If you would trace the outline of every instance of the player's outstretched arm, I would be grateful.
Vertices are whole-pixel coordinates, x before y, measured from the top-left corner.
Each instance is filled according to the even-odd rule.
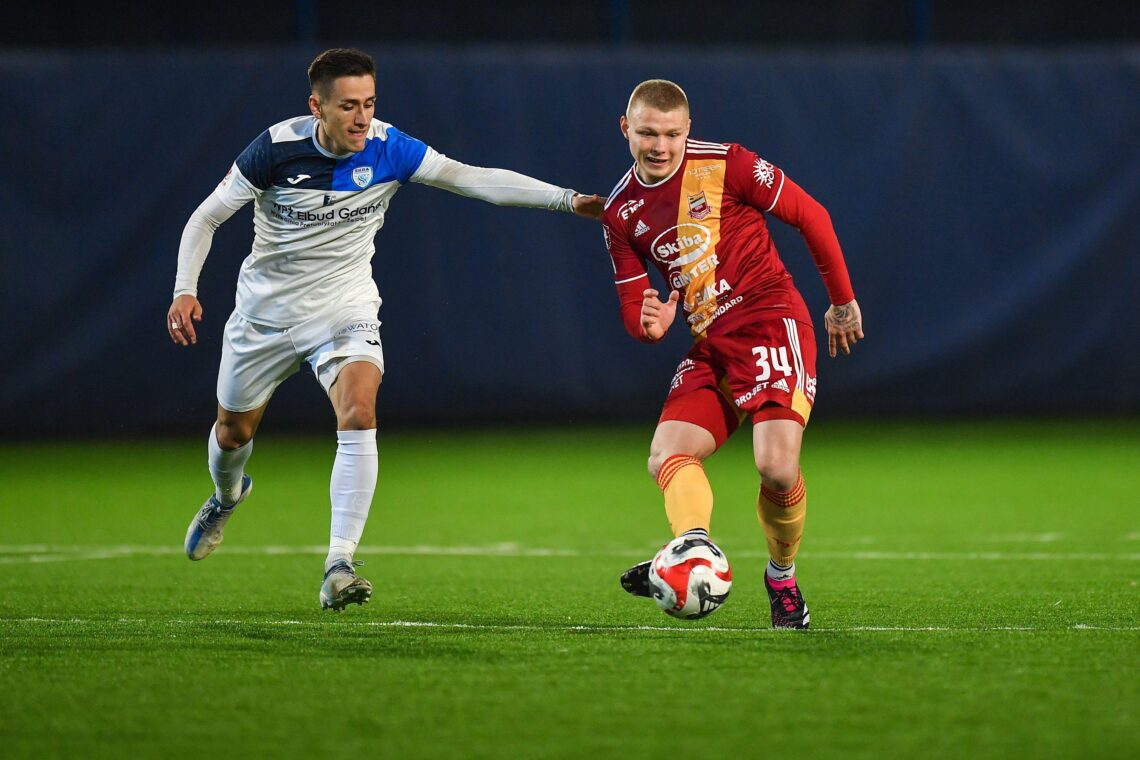
[[[168,312],[167,321],[167,330],[173,342],[179,345],[185,346],[196,343],[196,331],[193,323],[202,321],[203,310],[195,295],[184,294],[175,297]]]
[[[660,340],[664,337],[674,320],[678,301],[680,296],[680,291],[671,291],[667,301],[663,302],[659,299],[659,291],[649,288],[643,292],[643,300],[641,316],[641,325],[646,337],[655,342]]]
[[[831,305],[825,313],[824,320],[828,336],[829,355],[833,358],[837,356],[837,346],[846,355],[851,354],[851,347],[864,337],[861,313],[858,302],[852,299],[849,303],[838,305]]]
[[[569,212],[588,217],[600,217],[604,202],[597,196],[583,195],[507,169],[471,166],[451,159],[429,147],[420,165],[410,177],[411,181],[435,187],[468,197],[504,206],[519,206]]]

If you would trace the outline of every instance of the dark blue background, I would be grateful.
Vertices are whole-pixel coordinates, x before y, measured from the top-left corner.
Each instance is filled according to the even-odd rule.
[[[950,50],[726,52],[680,47],[658,53],[570,48],[399,49],[361,44],[378,58],[378,116],[464,163],[511,168],[568,187],[606,194],[631,161],[616,124],[632,86],[646,77],[670,77],[690,92],[695,138],[743,143],[780,167],[830,209],[866,321],[867,339],[851,358],[820,360],[818,414],[1134,414],[1140,407],[1140,366],[1135,351],[1140,291],[1140,49]],[[211,418],[221,329],[232,306],[236,273],[253,237],[249,206],[218,230],[199,293],[207,314],[197,348],[175,348],[164,331],[182,225],[249,141],[273,122],[306,112],[308,49],[276,48],[236,52],[32,51],[0,53],[0,84],[16,107],[1,133],[0,250],[4,288],[0,428],[7,436],[203,430]],[[398,192],[375,255],[388,372],[381,393],[381,423],[653,420],[687,338],[674,333],[663,346],[643,346],[626,337],[618,317],[611,270],[597,223],[537,210],[501,208],[411,184]],[[298,428],[333,419],[319,387],[309,378],[286,382],[271,406],[267,424]],[[773,220],[775,238],[820,327],[826,294],[797,233]]]

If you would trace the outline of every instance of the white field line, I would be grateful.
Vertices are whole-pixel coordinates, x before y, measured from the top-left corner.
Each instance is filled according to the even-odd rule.
[[[151,620],[143,618],[93,619],[29,617],[25,618],[0,618],[0,625],[25,625],[116,626],[127,627],[161,625],[172,627],[240,626],[309,627],[325,629],[348,627],[430,629],[449,631],[583,633],[657,632],[693,635],[712,633],[730,633],[798,635],[792,632],[763,627],[726,627],[695,624],[691,626],[668,626],[542,625],[450,623],[427,621],[346,621],[339,617],[331,618],[326,621],[221,619],[217,620]],[[807,635],[822,633],[988,633],[992,632],[1035,633],[1069,631],[1140,632],[1140,626],[1099,626],[1075,624],[1061,627],[1009,626],[875,626],[813,627]]]
[[[814,558],[876,561],[1052,561],[1071,562],[1094,561],[1140,561],[1140,552],[1073,552],[921,551],[823,550],[803,550],[798,555],[806,560]],[[422,545],[392,546],[364,546],[357,549],[356,556],[441,556],[570,558],[586,556],[608,556],[633,558],[649,556],[654,549],[601,549],[588,551],[560,548],[524,547],[510,542],[478,546],[444,546]],[[18,545],[0,545],[0,564],[37,563],[124,558],[138,556],[182,556],[183,548],[175,545],[81,545],[22,544]],[[320,555],[327,554],[327,547],[319,545],[277,545],[255,546],[227,545],[219,551],[231,554],[266,556]],[[763,550],[731,551],[733,557],[755,559],[768,557]]]

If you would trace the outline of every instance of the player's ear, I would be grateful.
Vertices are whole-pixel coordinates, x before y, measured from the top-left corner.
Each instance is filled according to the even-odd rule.
[[[315,94],[311,94],[308,101],[311,114],[315,117],[320,118],[321,116],[321,106],[319,98]]]
[[[619,122],[619,126],[624,138],[628,139],[629,122],[624,114],[620,116]]]

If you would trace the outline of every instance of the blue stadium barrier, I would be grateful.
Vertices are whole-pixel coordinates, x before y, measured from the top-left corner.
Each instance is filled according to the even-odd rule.
[[[632,86],[646,77],[666,77],[683,84],[692,99],[695,138],[744,143],[780,167],[830,209],[866,320],[867,339],[850,358],[819,360],[819,415],[1135,414],[1140,408],[1140,365],[1134,349],[1140,285],[1140,51],[1134,48],[1059,51],[935,50],[884,52],[632,52],[566,49],[384,49],[377,46],[379,117],[467,164],[508,167],[575,189],[605,194],[631,163],[616,124]],[[0,426],[5,436],[204,431],[211,418],[221,329],[232,306],[236,273],[253,237],[248,206],[219,230],[199,294],[206,310],[198,347],[173,347],[164,330],[182,225],[247,144],[271,123],[305,112],[307,64],[316,50],[293,48],[237,51],[0,51],[0,83],[19,109],[2,133],[4,224],[0,231],[4,286]],[[493,206],[411,184],[397,193],[374,260],[388,369],[379,405],[383,423],[566,423],[602,419],[653,420],[688,338],[675,333],[659,346],[635,344],[620,327],[609,262],[596,224],[566,215]],[[282,386],[265,424],[290,429],[332,424],[332,414],[316,382],[307,377]],[[821,329],[826,294],[797,233],[773,220],[774,237]]]

